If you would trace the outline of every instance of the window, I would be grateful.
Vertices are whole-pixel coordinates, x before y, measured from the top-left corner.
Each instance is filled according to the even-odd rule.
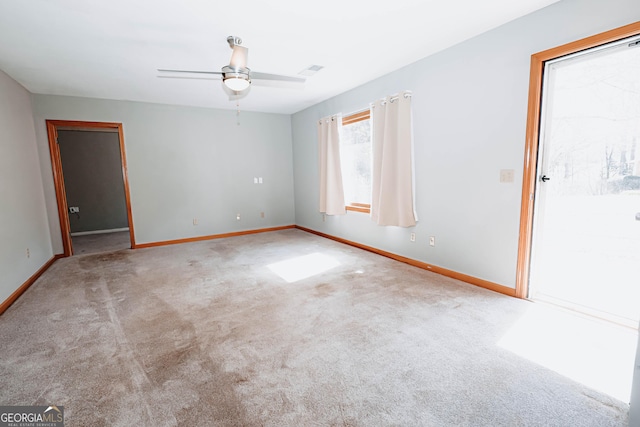
[[[371,191],[372,147],[370,119],[370,110],[350,115],[343,118],[340,148],[341,165],[346,206],[347,210],[369,213],[371,205]]]

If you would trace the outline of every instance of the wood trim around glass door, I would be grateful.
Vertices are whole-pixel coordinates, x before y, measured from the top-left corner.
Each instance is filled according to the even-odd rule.
[[[73,253],[70,231],[70,226],[60,151],[57,140],[58,138],[58,129],[91,130],[113,131],[118,133],[123,181],[131,247],[136,249],[134,228],[131,205],[131,202],[124,142],[123,128],[121,123],[99,122],[91,122],[56,120],[46,120],[48,138],[52,169],[63,247],[63,256],[67,257],[72,255]]]
[[[619,28],[573,42],[532,55],[531,60],[528,108],[523,175],[523,180],[516,280],[516,296],[523,299],[528,297],[529,280],[533,226],[533,216],[536,181],[537,156],[539,141],[543,75],[546,62],[563,56],[635,36],[640,34],[640,21]]]

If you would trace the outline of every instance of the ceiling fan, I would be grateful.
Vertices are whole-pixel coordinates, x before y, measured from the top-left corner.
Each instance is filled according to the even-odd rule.
[[[212,71],[177,70],[165,69],[158,69],[161,78],[205,79],[217,79],[221,78],[225,87],[232,91],[234,95],[238,95],[249,88],[253,80],[277,81],[291,83],[305,83],[305,78],[257,72],[252,71],[247,67],[248,57],[248,48],[241,46],[242,40],[238,37],[230,36],[226,39],[232,51],[230,63],[222,68],[220,72]]]

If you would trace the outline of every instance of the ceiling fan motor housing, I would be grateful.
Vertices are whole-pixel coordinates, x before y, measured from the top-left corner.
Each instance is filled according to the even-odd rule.
[[[247,89],[251,85],[250,74],[250,69],[245,67],[240,68],[238,67],[226,66],[222,68],[223,77],[223,81],[227,87],[237,92]]]
[[[232,36],[228,36],[227,39],[227,41],[231,48],[232,48],[237,45],[241,45],[242,44],[242,40],[238,37]]]

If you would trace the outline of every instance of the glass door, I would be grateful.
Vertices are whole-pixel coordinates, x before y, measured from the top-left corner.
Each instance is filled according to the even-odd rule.
[[[547,62],[545,67],[536,190],[529,298],[555,303],[622,323],[637,328],[640,317],[640,36]]]

